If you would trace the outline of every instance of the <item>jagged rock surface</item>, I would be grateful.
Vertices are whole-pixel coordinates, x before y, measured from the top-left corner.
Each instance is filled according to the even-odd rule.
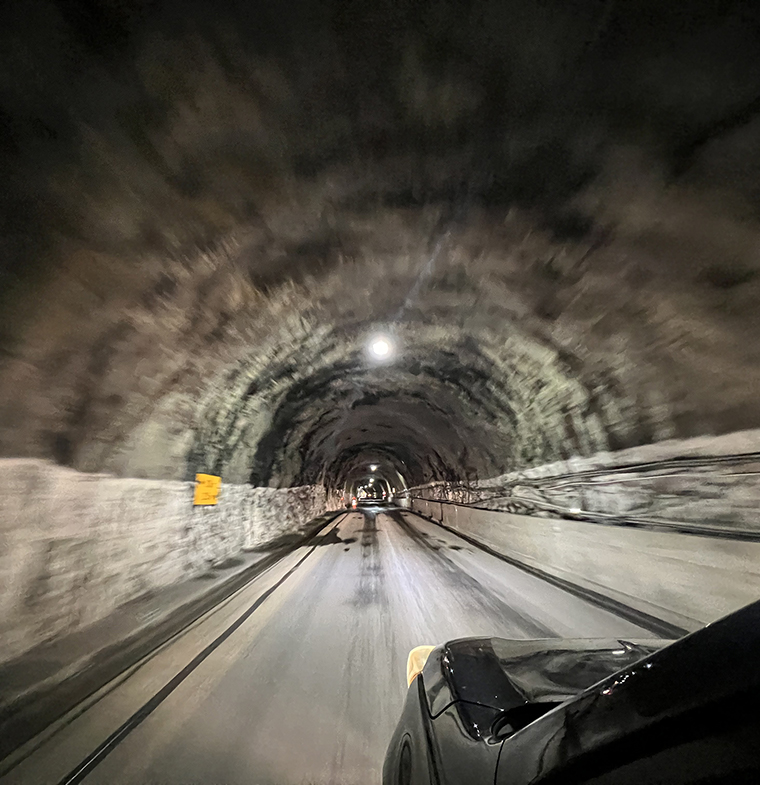
[[[264,546],[285,535],[297,535],[309,521],[325,510],[325,494],[322,486],[278,489],[223,485],[217,507],[193,507],[193,482],[144,480],[83,473],[37,460],[5,459],[0,462],[5,489],[0,497],[0,639],[0,662],[16,656],[36,644],[79,629],[102,618],[119,605],[160,588],[225,565],[245,550]]]
[[[126,477],[188,481],[197,470],[220,472],[227,481],[282,486],[323,482],[336,487],[374,457],[414,482],[488,477],[577,455],[759,425],[760,351],[757,184],[760,125],[753,113],[760,84],[756,12],[744,6],[695,10],[687,25],[682,8],[650,0],[632,4],[438,3],[433,12],[416,3],[340,2],[259,3],[255,15],[232,3],[148,4],[59,4],[39,0],[6,5],[0,25],[3,109],[0,148],[8,163],[0,205],[3,221],[0,381],[0,455],[48,459],[86,472],[107,471]],[[380,329],[395,336],[399,353],[391,364],[372,368],[363,353],[367,338]]]

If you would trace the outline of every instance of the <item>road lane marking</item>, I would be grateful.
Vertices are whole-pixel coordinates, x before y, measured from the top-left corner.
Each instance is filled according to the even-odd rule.
[[[320,545],[316,544],[309,548],[308,552],[274,584],[264,592],[233,622],[144,704],[115,731],[79,764],[59,781],[59,785],[78,785],[135,729],[204,661],[247,621],[253,614],[303,563]],[[342,519],[334,522],[334,527],[341,523]]]

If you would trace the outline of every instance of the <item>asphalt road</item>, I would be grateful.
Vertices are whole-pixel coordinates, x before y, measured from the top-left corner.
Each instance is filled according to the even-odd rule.
[[[184,633],[74,711],[28,747],[29,754],[1,783],[58,783],[178,673],[187,677],[82,780],[86,783],[200,783],[262,785],[365,785],[379,781],[383,757],[404,700],[406,655],[413,646],[466,636],[539,637],[652,637],[646,631],[505,563],[412,513],[347,512],[323,532],[316,545],[300,548],[187,629]],[[182,671],[214,640],[219,645],[193,669]],[[217,639],[247,610],[251,614],[222,642]]]

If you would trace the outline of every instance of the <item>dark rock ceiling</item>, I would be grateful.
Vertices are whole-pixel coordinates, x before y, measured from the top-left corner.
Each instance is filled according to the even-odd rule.
[[[321,481],[337,485],[375,460],[410,481],[481,477],[574,454],[760,425],[759,263],[760,219],[760,14],[747,3],[577,2],[260,2],[30,1],[4,5],[0,22],[0,147],[4,186],[0,195],[0,454],[43,457],[84,470],[161,478],[185,478],[197,470],[217,471],[231,481],[281,485]],[[398,354],[384,365],[368,362],[365,342],[379,331],[394,337]]]

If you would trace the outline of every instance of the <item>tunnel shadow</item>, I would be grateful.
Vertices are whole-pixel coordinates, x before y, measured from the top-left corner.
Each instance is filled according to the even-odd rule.
[[[239,557],[230,557],[217,564],[213,565],[212,569],[219,571],[243,565],[245,563],[243,559]]]
[[[292,548],[304,544],[304,537],[303,533],[286,533],[266,543],[249,548],[245,548],[243,552],[255,552],[253,553],[275,551],[279,549],[288,548]]]
[[[356,538],[354,537],[342,538],[339,536],[336,527],[327,533],[319,536],[314,539],[314,545],[319,546],[343,544],[350,544],[356,542]]]
[[[361,545],[362,549],[367,549],[377,544],[377,516],[375,512],[367,511],[363,511],[364,517],[364,523],[361,532]]]
[[[385,577],[379,551],[378,544],[377,513],[370,511],[363,511],[364,519],[360,540],[361,552],[361,560],[358,584],[352,602],[354,606],[364,608],[374,606],[387,611],[388,603],[385,585]]]

